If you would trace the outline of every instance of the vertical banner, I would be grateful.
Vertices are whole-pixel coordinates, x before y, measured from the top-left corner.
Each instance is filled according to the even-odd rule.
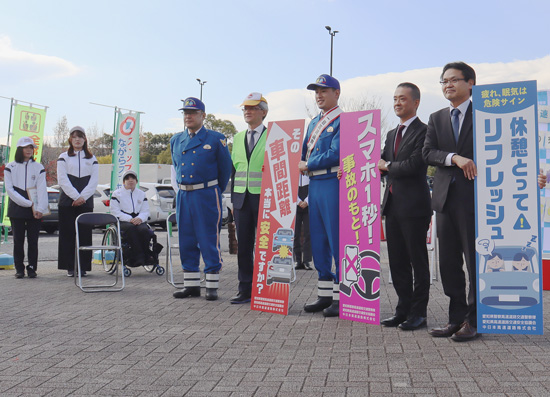
[[[478,288],[477,295],[478,331],[484,333],[525,334],[543,334],[543,326],[539,194],[537,181],[538,167],[538,145],[537,94],[536,81],[519,82],[478,86],[473,86],[474,134],[474,157],[478,175],[475,181],[476,201],[476,241]]]
[[[380,134],[381,110],[371,110],[340,114],[341,127],[340,156],[342,175],[340,182],[340,262],[340,318],[366,323],[379,324],[380,299],[380,238],[381,233],[380,192],[380,175],[377,165],[380,158],[381,139]]]
[[[113,166],[111,180],[111,193],[122,186],[122,177],[124,173],[129,170],[133,170],[137,173],[139,181],[139,167],[140,163],[139,142],[140,120],[140,112],[135,112],[123,113],[118,110],[116,126],[116,130],[113,139],[113,155],[112,160]]]
[[[301,157],[305,120],[293,120],[292,121],[270,122],[267,133],[262,182],[256,239],[251,306],[252,310],[268,312],[286,315],[288,313],[289,289],[290,283],[295,280],[295,273],[293,255],[294,227],[299,180],[298,164]]]
[[[18,104],[14,106],[14,111],[11,143],[10,148],[9,162],[13,161],[14,159],[18,139],[24,136],[27,136],[31,138],[37,146],[34,153],[34,157],[37,162],[41,162],[41,157],[43,145],[43,138],[46,110],[20,105]]]
[[[15,154],[17,147],[17,141],[22,137],[27,136],[31,138],[37,147],[34,152],[34,158],[37,162],[41,162],[41,157],[43,146],[43,138],[45,122],[46,110],[17,104],[13,108],[13,117],[12,134],[9,153],[9,157],[7,163],[14,161]],[[7,211],[8,200],[6,199],[3,204],[2,224],[9,226],[10,222],[6,215]]]
[[[539,138],[539,165],[542,172],[546,175],[550,182],[550,95],[550,91],[538,91],[538,116]],[[550,188],[548,184],[545,189],[541,189],[541,215],[542,229],[542,246],[543,254],[550,254]]]

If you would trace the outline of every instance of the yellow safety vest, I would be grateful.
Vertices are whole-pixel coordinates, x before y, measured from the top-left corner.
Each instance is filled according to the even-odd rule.
[[[251,194],[261,194],[262,169],[264,161],[266,137],[267,135],[266,131],[262,132],[259,140],[255,146],[248,161],[247,157],[245,141],[247,131],[245,130],[236,134],[233,140],[232,157],[233,164],[236,170],[233,183],[234,187],[234,192],[239,193],[245,193],[247,189]]]

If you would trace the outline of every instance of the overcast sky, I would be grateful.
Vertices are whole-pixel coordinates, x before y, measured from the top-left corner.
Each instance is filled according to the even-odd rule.
[[[342,100],[346,102],[363,98],[374,98],[379,100],[390,127],[398,123],[391,106],[394,87],[403,80],[416,83],[423,93],[418,116],[426,122],[430,113],[446,105],[438,81],[442,66],[449,61],[462,60],[476,68],[479,84],[537,79],[539,89],[550,89],[549,0],[520,1],[492,0],[452,2],[432,1],[307,0],[155,1],[136,0],[52,1],[3,1],[0,14],[0,95],[48,106],[45,134],[50,136],[57,120],[66,114],[70,126],[81,125],[86,128],[95,124],[108,133],[112,132],[113,110],[89,104],[94,102],[142,111],[142,129],[156,133],[175,132],[183,129],[180,98],[199,96],[200,87],[196,79],[206,80],[203,96],[207,112],[234,122],[238,129],[245,128],[239,106],[248,92],[262,92],[271,106],[267,121],[308,118],[307,107],[314,108],[313,94],[304,88],[321,74],[330,72],[330,37],[325,25],[339,31],[334,38],[333,74],[342,83]],[[0,98],[0,140],[7,136],[10,101]]]

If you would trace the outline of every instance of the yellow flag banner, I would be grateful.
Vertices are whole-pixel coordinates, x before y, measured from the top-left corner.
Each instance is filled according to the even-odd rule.
[[[34,152],[34,157],[35,161],[40,162],[42,153],[44,128],[45,123],[46,109],[41,109],[17,104],[14,106],[12,132],[8,163],[14,160],[15,153],[17,148],[17,142],[21,137],[28,136],[33,140],[37,147]],[[5,226],[10,226],[9,218],[6,217],[8,200],[6,195],[3,203],[2,222]]]

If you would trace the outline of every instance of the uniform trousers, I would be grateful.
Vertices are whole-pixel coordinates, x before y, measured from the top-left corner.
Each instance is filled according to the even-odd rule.
[[[177,207],[178,229],[181,262],[184,272],[200,272],[199,266],[201,253],[205,264],[204,273],[218,273],[222,265],[220,242],[220,234],[222,217],[221,194],[219,185],[198,190],[192,191],[179,190],[177,194]]]
[[[150,230],[146,222],[136,225],[126,221],[121,221],[120,223],[121,233],[124,233],[124,237],[131,247],[130,254],[130,260],[134,262],[139,261],[144,262],[146,258],[145,255],[148,249],[151,236]]]
[[[75,220],[81,213],[93,212],[93,208],[82,206],[59,206],[58,210],[59,218],[58,262],[58,269],[64,270],[73,271],[75,267],[76,237]],[[79,242],[81,246],[86,245],[92,245],[92,226],[81,225],[79,228]],[[91,271],[92,251],[83,251],[79,253],[80,255],[80,263],[82,271]]]
[[[14,262],[16,273],[24,273],[24,247],[25,233],[27,236],[27,251],[29,267],[32,267],[35,271],[37,270],[38,254],[38,240],[41,227],[41,220],[33,218],[28,219],[14,218],[10,218],[12,229],[14,245]]]
[[[326,178],[311,177],[309,187],[309,204],[310,226],[311,244],[314,264],[320,281],[330,281],[339,282],[339,182],[335,173]],[[332,273],[332,264],[333,258],[336,265],[336,273]]]

